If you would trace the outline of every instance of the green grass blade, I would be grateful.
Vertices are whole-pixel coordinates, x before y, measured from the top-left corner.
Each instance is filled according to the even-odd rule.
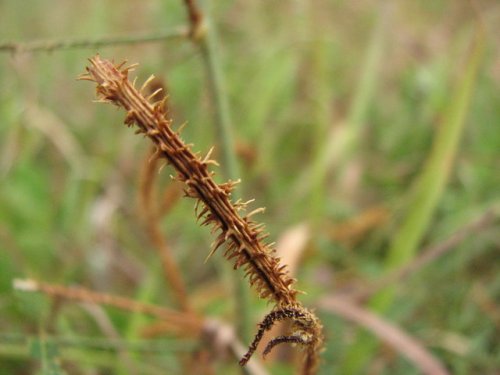
[[[453,167],[453,161],[456,156],[459,143],[465,127],[467,113],[471,101],[484,48],[484,36],[479,32],[474,41],[462,77],[453,93],[437,130],[431,151],[421,173],[416,180],[414,186],[414,195],[410,205],[410,209],[400,228],[392,240],[386,260],[385,267],[386,273],[410,261],[414,257],[423,237],[431,224],[433,215],[444,191]],[[347,355],[342,374],[358,374],[371,357],[376,345],[372,338],[367,335],[360,335],[356,343],[350,350]],[[386,312],[394,302],[396,287],[390,286],[374,297],[370,304],[373,310],[382,313]]]
[[[351,156],[357,154],[357,150],[362,134],[367,128],[369,109],[376,95],[376,90],[381,69],[384,62],[384,54],[388,37],[392,7],[390,4],[386,4],[378,11],[380,12],[372,34],[361,71],[361,76],[356,88],[355,93],[347,118],[347,127],[344,133],[336,140],[336,144],[332,148],[336,154],[340,174]]]
[[[466,117],[474,90],[479,64],[481,60],[483,47],[483,39],[477,39],[468,60],[463,77],[449,103],[437,131],[431,152],[421,173],[415,183],[415,193],[410,210],[400,229],[392,241],[385,266],[388,271],[408,262],[414,257],[417,249],[431,222],[433,214],[437,206],[451,174],[459,143],[465,127]],[[375,298],[373,306],[379,311],[383,311],[390,306],[393,299],[394,288],[389,288]]]
[[[43,375],[61,375],[65,374],[61,368],[60,363],[59,352],[57,344],[51,340],[46,337],[43,332],[42,332],[37,340],[32,341],[30,347],[30,353],[32,357],[39,359],[41,366],[41,368],[38,374]]]

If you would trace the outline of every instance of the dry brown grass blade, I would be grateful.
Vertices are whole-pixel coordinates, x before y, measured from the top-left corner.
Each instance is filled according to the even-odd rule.
[[[355,245],[364,238],[366,238],[367,233],[372,230],[385,224],[389,218],[390,214],[388,209],[382,206],[374,206],[347,220],[347,221],[332,225],[327,228],[327,233],[333,241],[339,242],[347,246],[351,247]]]
[[[93,291],[85,288],[77,287],[69,287],[41,282],[29,279],[15,279],[13,282],[14,289],[27,292],[39,292],[54,297],[62,298],[75,301],[109,306],[134,313],[138,312],[152,316],[169,322],[176,325],[181,329],[196,332],[201,331],[202,323],[201,319],[195,315],[177,311],[154,305],[144,303],[118,296]]]
[[[345,298],[331,296],[320,299],[318,307],[322,310],[339,316],[365,328],[376,336],[382,341],[406,358],[418,368],[423,374],[432,375],[450,375],[442,363],[434,356],[415,338],[411,336],[395,325],[390,323],[373,313],[355,304],[351,301]]]
[[[139,91],[127,77],[131,68],[102,59],[98,55],[90,60],[90,65],[80,79],[92,81],[97,84],[97,93],[101,102],[110,103],[123,108],[128,112],[124,123],[129,126],[137,125],[137,132],[149,137],[156,147],[158,155],[164,158],[177,172],[177,179],[185,184],[185,195],[197,201],[196,216],[202,220],[202,225],[210,225],[217,235],[211,254],[225,244],[225,257],[234,263],[234,269],[242,267],[251,285],[258,291],[261,298],[275,302],[275,309],[269,313],[259,326],[259,331],[240,364],[245,365],[255,350],[264,332],[269,330],[275,322],[287,319],[292,322],[291,334],[285,337],[276,338],[270,341],[265,352],[282,342],[298,343],[305,349],[305,358],[303,373],[308,375],[316,372],[319,361],[319,353],[323,345],[322,326],[317,317],[310,311],[304,308],[296,298],[298,291],[293,288],[294,279],[290,277],[287,270],[273,254],[273,248],[264,242],[266,236],[261,226],[250,218],[252,213],[242,217],[238,212],[246,207],[244,203],[231,201],[231,193],[236,182],[217,184],[213,178],[213,172],[209,172],[209,165],[214,164],[209,155],[203,158],[191,151],[191,145],[186,144],[172,128],[172,121],[165,112],[163,101],[152,103],[143,94],[147,81]]]
[[[245,350],[235,337],[233,328],[228,325],[212,319],[204,319],[191,313],[177,311],[150,304],[147,304],[126,298],[94,291],[80,287],[69,287],[41,282],[30,279],[14,279],[13,288],[20,291],[29,292],[38,292],[52,297],[84,303],[97,306],[109,306],[130,312],[138,312],[158,318],[163,326],[163,333],[167,332],[194,337],[204,336],[213,342],[213,346],[217,346],[224,350],[229,350],[235,357],[239,358]],[[256,360],[251,360],[246,370],[251,375],[267,375],[267,373]]]

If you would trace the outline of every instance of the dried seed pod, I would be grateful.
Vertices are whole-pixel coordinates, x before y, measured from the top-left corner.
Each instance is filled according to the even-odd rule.
[[[98,55],[90,59],[90,65],[80,79],[97,82],[97,94],[101,102],[109,102],[125,109],[127,113],[124,121],[127,126],[138,125],[138,131],[151,139],[157,149],[158,156],[164,157],[177,172],[176,179],[185,184],[185,195],[197,200],[195,211],[198,220],[204,219],[200,225],[212,225],[212,232],[219,232],[214,242],[209,257],[225,244],[226,248],[224,255],[227,259],[233,261],[235,269],[243,267],[250,283],[257,291],[261,298],[269,299],[275,303],[275,308],[260,325],[255,339],[241,363],[246,363],[252,354],[265,331],[276,321],[289,318],[292,322],[292,335],[275,338],[269,342],[265,351],[267,353],[276,345],[287,342],[297,343],[305,347],[306,353],[304,374],[314,373],[318,360],[318,354],[322,346],[321,325],[315,315],[303,307],[296,299],[298,292],[293,286],[295,280],[289,276],[286,267],[282,266],[274,255],[272,245],[262,242],[266,236],[261,225],[251,220],[251,216],[263,210],[258,208],[244,217],[238,213],[248,202],[232,202],[230,196],[236,182],[231,181],[217,185],[208,169],[209,164],[217,164],[210,157],[211,151],[202,159],[191,151],[191,145],[184,142],[172,128],[172,121],[165,112],[165,107],[162,102],[150,103],[156,92],[146,97],[143,93],[152,78],[148,79],[138,91],[128,78],[128,74],[136,65],[125,67],[123,63],[116,65]]]

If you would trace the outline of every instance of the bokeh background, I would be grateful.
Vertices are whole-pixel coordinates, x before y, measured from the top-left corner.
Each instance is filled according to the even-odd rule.
[[[328,298],[351,297],[358,292],[369,292],[369,297],[355,302],[360,311],[375,315],[414,338],[452,374],[500,374],[500,274],[499,270],[500,104],[500,3],[494,0],[364,1],[222,1],[201,3],[217,44],[212,52],[221,75],[236,147],[231,151],[240,168],[240,195],[267,209],[256,219],[264,221],[285,262],[292,263],[304,304],[317,307],[324,324],[327,343],[320,374],[419,374],[419,363],[384,341],[384,329],[378,338],[349,312],[343,314],[324,307]],[[182,137],[204,154],[215,144],[215,157],[223,164],[216,121],[218,112],[199,47],[187,39],[163,40],[152,43],[31,51],[29,41],[90,40],[105,36],[154,34],[188,25],[184,3],[172,0],[122,1],[4,0],[0,1],[0,43],[17,42],[16,49],[2,44],[0,61],[0,372],[7,374],[178,374],[187,372],[195,353],[208,353],[206,373],[240,373],[235,359],[214,355],[201,341],[165,333],[156,337],[144,337],[143,330],[153,319],[134,313],[58,300],[45,295],[13,290],[13,279],[26,278],[67,286],[76,285],[145,302],[176,308],[177,302],[164,277],[157,253],[148,237],[140,207],[141,174],[149,154],[149,142],[122,125],[123,113],[103,104],[94,104],[94,85],[74,80],[97,51],[104,57],[141,63],[137,71],[140,82],[153,72],[169,92],[169,105],[175,124],[187,123]],[[158,205],[166,209],[160,225],[186,284],[190,300],[198,313],[236,325],[233,273],[219,253],[205,263],[212,239],[208,230],[195,224],[192,200],[177,199],[180,188],[169,179],[172,169],[166,165],[157,177]],[[466,236],[420,267],[416,262],[425,250],[461,233]],[[286,352],[265,365],[272,374],[292,374],[295,367]],[[271,307],[250,292],[250,303],[246,308],[253,326]],[[412,272],[378,287],[380,280],[407,264],[416,265]],[[224,181],[224,166],[215,169],[219,181]],[[473,229],[464,226],[482,219]]]

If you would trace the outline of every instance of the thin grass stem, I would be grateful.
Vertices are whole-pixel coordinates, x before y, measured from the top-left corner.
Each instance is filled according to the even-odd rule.
[[[191,24],[191,38],[199,47],[206,73],[210,95],[213,101],[215,118],[216,136],[221,149],[224,178],[235,181],[241,176],[235,152],[234,140],[229,103],[227,97],[222,66],[218,51],[216,31],[207,10],[201,11],[194,0],[184,0]],[[249,314],[250,298],[249,289],[246,282],[236,273],[231,273],[233,280],[235,300],[235,315],[238,319],[237,324],[238,334],[244,342],[249,341],[251,335],[250,318]],[[240,197],[236,190],[233,194],[236,200]]]
[[[174,29],[145,34],[132,34],[120,36],[106,36],[94,38],[84,38],[80,39],[76,38],[69,39],[49,40],[42,40],[26,42],[6,42],[0,43],[0,52],[20,53],[31,52],[49,52],[67,49],[83,49],[103,47],[111,47],[121,45],[142,44],[146,43],[161,42],[174,39],[184,39],[188,37],[188,29],[185,27],[179,27]]]

